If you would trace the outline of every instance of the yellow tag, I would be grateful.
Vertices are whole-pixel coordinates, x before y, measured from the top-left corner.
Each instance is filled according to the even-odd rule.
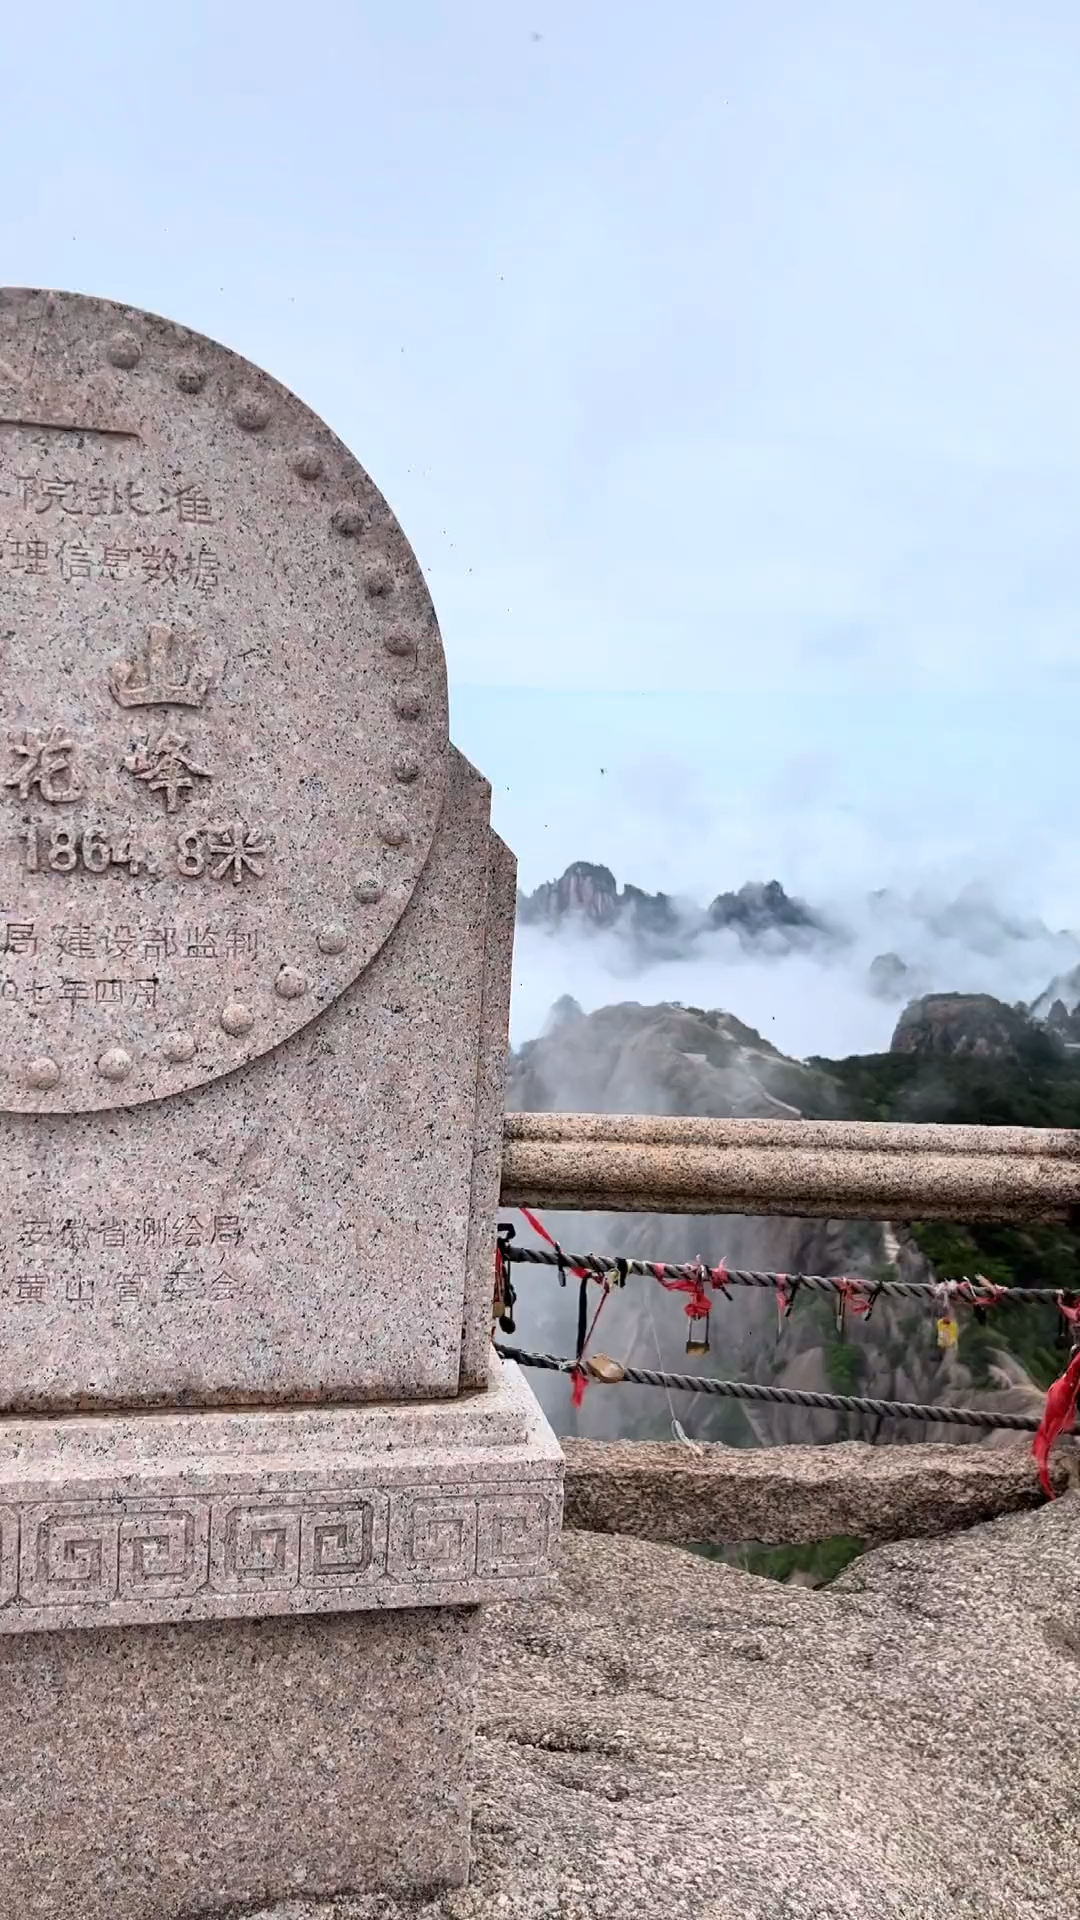
[[[957,1344],[959,1333],[959,1327],[957,1321],[950,1317],[942,1317],[937,1320],[937,1339],[939,1348],[946,1350],[954,1348]]]

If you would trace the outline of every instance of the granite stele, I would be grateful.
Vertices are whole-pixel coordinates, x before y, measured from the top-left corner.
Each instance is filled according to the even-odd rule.
[[[513,860],[489,828],[489,786],[449,744],[445,668],[437,622],[416,561],[388,506],[349,452],[293,395],[223,347],[159,318],[79,295],[13,289],[0,295],[0,1006],[2,1106],[0,1315],[0,1920],[170,1920],[291,1894],[459,1883],[467,1877],[476,1611],[481,1603],[545,1590],[560,1523],[561,1456],[529,1390],[491,1355],[490,1322],[515,884]]]

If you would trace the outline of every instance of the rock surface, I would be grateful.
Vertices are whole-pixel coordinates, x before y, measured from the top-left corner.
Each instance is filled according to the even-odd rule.
[[[481,1692],[472,1886],[425,1902],[353,1896],[333,1906],[298,1899],[263,1911],[278,1920],[705,1920],[1038,1920],[1075,1911],[1080,1888],[1080,1630],[1077,1625],[1080,1494],[943,1539],[883,1547],[863,1557],[826,1590],[786,1587],[671,1549],[618,1538],[567,1534],[562,1575],[555,1596],[524,1611],[497,1608],[488,1616]]]
[[[991,1059],[1022,1059],[1034,1049],[1039,1058],[1052,1058],[1056,1044],[1052,1036],[1033,1022],[1025,1010],[1012,1007],[988,994],[947,992],[930,994],[911,1001],[900,1016],[891,1041],[891,1052],[930,1055],[955,1055]]]
[[[572,1002],[561,1002],[543,1036],[524,1045],[512,1058],[505,1102],[510,1110],[709,1115],[742,1118],[840,1117],[842,1089],[824,1068],[792,1060],[731,1013],[670,1005],[617,1004],[586,1015]],[[745,1289],[712,1315],[713,1355],[688,1363],[685,1351],[687,1324],[681,1301],[637,1281],[610,1300],[593,1345],[625,1363],[724,1375],[814,1391],[842,1391],[923,1403],[963,1400],[972,1383],[956,1352],[938,1350],[926,1302],[897,1297],[881,1300],[869,1323],[850,1315],[841,1344],[830,1302],[806,1295],[779,1328],[774,1295]],[[550,1213],[546,1224],[568,1250],[706,1263],[790,1273],[886,1275],[920,1283],[934,1277],[910,1235],[886,1224],[782,1217],[573,1214]],[[736,1444],[830,1442],[862,1431],[835,1414],[772,1407],[740,1408],[729,1402],[679,1396],[672,1407],[651,1388],[622,1386],[616,1396],[590,1392],[580,1413],[573,1410],[564,1376],[529,1376],[556,1431],[598,1438],[666,1439],[674,1410],[696,1438]],[[518,1270],[518,1344],[525,1350],[571,1354],[575,1336],[576,1290],[560,1290],[550,1272]],[[876,1439],[903,1443],[937,1439],[939,1432],[907,1422],[884,1422]],[[521,1241],[531,1238],[521,1218],[513,1217]]]
[[[1028,1436],[1002,1431],[995,1446],[933,1444],[898,1447],[852,1442],[824,1446],[736,1448],[706,1444],[691,1448],[671,1442],[599,1442],[588,1439],[565,1439],[565,1525],[577,1529],[671,1543],[815,1544],[841,1535],[871,1543],[941,1534],[1044,1502]],[[1076,1472],[1077,1458],[1072,1442],[1058,1445],[1051,1466],[1056,1488],[1063,1492]]]

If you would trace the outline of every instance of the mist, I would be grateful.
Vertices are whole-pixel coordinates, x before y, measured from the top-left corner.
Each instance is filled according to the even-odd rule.
[[[729,928],[712,929],[692,902],[678,903],[678,930],[658,948],[621,920],[611,927],[597,927],[576,913],[554,923],[518,925],[515,947],[511,1037],[515,1048],[541,1032],[554,1001],[570,993],[587,1013],[616,1001],[671,1002],[730,1011],[786,1054],[799,1058],[885,1051],[903,1005],[922,994],[937,991],[986,992],[1009,1003],[1031,1004],[1080,961],[1080,939],[1069,930],[1054,930],[985,883],[972,883],[958,893],[882,891],[809,902],[822,924],[821,932],[770,928],[751,938]]]

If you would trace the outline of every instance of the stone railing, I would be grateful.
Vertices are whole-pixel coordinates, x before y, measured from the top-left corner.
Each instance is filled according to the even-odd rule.
[[[783,1214],[828,1217],[1042,1222],[1070,1219],[1080,1207],[1080,1135],[1068,1130],[532,1113],[506,1115],[502,1203],[581,1211]],[[843,1533],[870,1542],[948,1531],[1039,1503],[1042,1498],[1029,1448],[1019,1436],[1001,1448],[931,1445],[874,1448],[864,1443],[745,1450],[709,1445],[691,1449],[672,1443],[566,1441],[566,1523],[573,1528],[625,1533],[665,1542],[801,1544]],[[1055,1483],[1062,1489],[1076,1470],[1072,1448],[1054,1463]]]
[[[1068,1219],[1080,1206],[1080,1134],[1068,1130],[846,1122],[742,1120],[516,1112],[505,1119],[501,1201],[577,1211],[777,1214],[827,1217],[1042,1222]]]

